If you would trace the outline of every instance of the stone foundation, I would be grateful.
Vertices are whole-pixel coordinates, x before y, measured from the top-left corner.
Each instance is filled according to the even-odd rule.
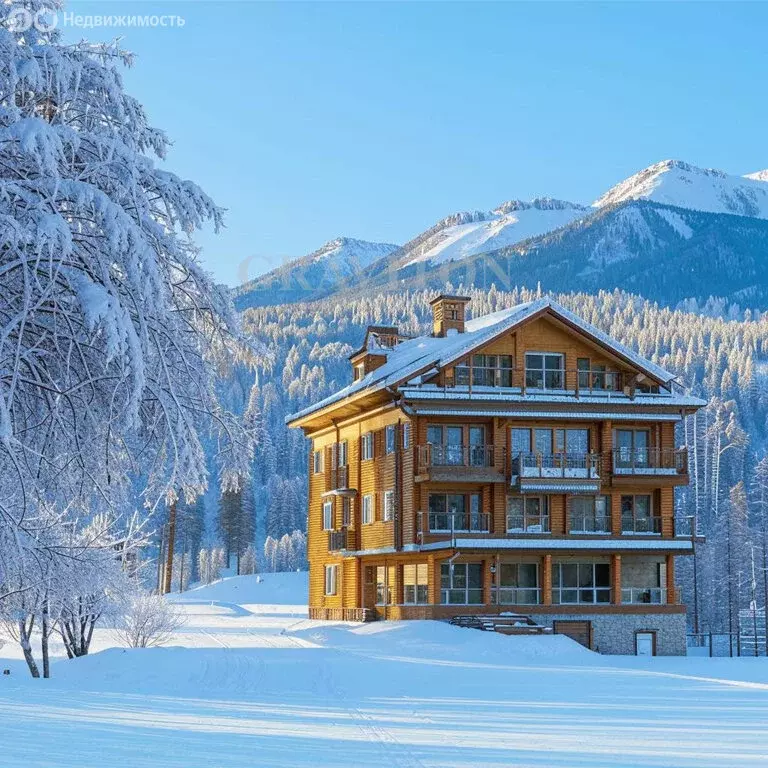
[[[584,612],[578,615],[570,614],[536,614],[531,616],[540,624],[551,627],[555,621],[570,621],[577,620],[590,621],[592,626],[592,649],[603,654],[628,655],[635,655],[635,632],[640,631],[652,631],[656,633],[656,654],[660,656],[686,655],[686,617],[685,613],[645,614],[591,614]]]

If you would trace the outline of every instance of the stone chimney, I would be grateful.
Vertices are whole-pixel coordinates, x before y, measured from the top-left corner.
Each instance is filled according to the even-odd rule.
[[[465,329],[466,306],[472,300],[468,297],[441,294],[430,302],[433,313],[433,330],[432,335],[436,337],[445,337],[451,329],[462,334]]]

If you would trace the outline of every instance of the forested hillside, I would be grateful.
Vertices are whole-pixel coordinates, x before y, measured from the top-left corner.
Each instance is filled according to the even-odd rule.
[[[766,453],[768,405],[768,316],[724,305],[709,305],[709,315],[664,308],[638,297],[616,291],[593,294],[556,294],[555,299],[641,354],[678,373],[684,386],[708,399],[710,405],[680,429],[679,440],[690,445],[692,486],[679,493],[678,514],[698,514],[700,530],[709,538],[698,555],[699,626],[727,629],[737,605],[747,605],[751,543],[756,547],[757,571],[764,575],[765,524],[768,519],[768,461],[758,464]],[[435,293],[406,291],[341,301],[332,298],[317,302],[250,309],[242,314],[246,330],[269,346],[273,355],[273,364],[259,372],[259,383],[251,395],[260,409],[265,434],[254,463],[253,490],[257,520],[257,543],[261,548],[266,534],[277,539],[305,526],[307,445],[301,433],[284,427],[285,416],[349,383],[351,376],[347,355],[358,345],[368,324],[395,324],[406,334],[426,332],[430,315],[428,301]],[[481,315],[527,300],[537,293],[522,289],[504,292],[492,288],[488,291],[470,289],[472,314]],[[692,567],[687,563],[681,565],[681,576],[692,619],[697,615],[692,593]],[[237,379],[231,385],[241,399],[249,396]],[[766,580],[760,574],[759,587],[762,592]]]

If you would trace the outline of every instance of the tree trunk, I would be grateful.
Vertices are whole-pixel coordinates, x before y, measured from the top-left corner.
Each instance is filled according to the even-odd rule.
[[[158,549],[157,568],[157,574],[156,585],[158,594],[162,594],[163,583],[164,567],[165,540],[167,527],[165,524],[161,530],[161,536]]]
[[[179,593],[183,592],[184,588],[184,581],[183,583],[184,575],[184,569],[186,549],[186,542],[183,542],[182,547],[179,578]]]
[[[18,621],[19,640],[26,663],[33,678],[40,678],[39,670],[34,658],[30,642],[30,638],[34,621],[34,616],[30,620],[30,625],[28,630],[24,620]]]
[[[165,582],[163,592],[167,594],[171,592],[172,584],[173,563],[174,553],[174,544],[176,528],[176,500],[174,499],[171,504],[169,512],[168,537],[167,546],[167,552],[165,564]]]
[[[48,601],[47,599],[43,603],[41,625],[41,645],[43,668],[43,677],[47,680],[50,676],[49,645],[49,634],[50,630],[49,626]]]

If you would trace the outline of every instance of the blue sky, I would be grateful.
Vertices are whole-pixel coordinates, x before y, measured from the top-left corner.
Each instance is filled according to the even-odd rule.
[[[136,66],[125,74],[128,90],[145,104],[153,124],[166,130],[174,143],[166,166],[199,184],[228,210],[226,232],[200,234],[204,264],[223,282],[234,284],[311,250],[339,235],[401,243],[455,210],[488,209],[507,199],[546,195],[588,203],[612,184],[651,163],[671,157],[740,174],[768,167],[768,55],[764,46],[768,7],[760,3],[410,3],[186,2],[182,0],[70,2],[67,9],[79,14],[169,13],[185,17],[184,28],[122,28],[123,45],[137,54]],[[68,30],[67,37],[107,38],[105,30]]]

